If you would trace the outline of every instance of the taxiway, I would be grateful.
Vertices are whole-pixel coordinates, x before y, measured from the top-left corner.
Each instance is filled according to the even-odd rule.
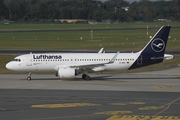
[[[111,74],[91,74],[93,81],[87,81],[81,80],[79,75],[76,79],[70,80],[60,80],[53,75],[32,75],[32,81],[26,81],[26,74],[0,74],[0,119],[12,120],[83,120],[138,120],[143,120],[147,119],[154,120],[160,119],[167,120],[171,120],[173,119],[180,120],[180,76],[180,67],[175,67],[170,69],[158,71],[153,71],[137,73]]]

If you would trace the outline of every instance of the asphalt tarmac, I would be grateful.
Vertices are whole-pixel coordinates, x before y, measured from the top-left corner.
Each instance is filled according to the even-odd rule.
[[[53,75],[36,75],[32,74],[32,80],[27,82],[26,78],[27,74],[0,74],[0,120],[180,120],[180,67],[175,67],[170,69],[158,71],[153,71],[137,73],[111,74],[91,74],[92,80],[88,81],[81,80],[81,76],[77,76],[77,78],[70,80],[60,80]]]

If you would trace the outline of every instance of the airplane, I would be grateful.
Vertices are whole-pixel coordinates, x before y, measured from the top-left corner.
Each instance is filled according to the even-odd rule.
[[[169,54],[164,54],[171,26],[162,26],[157,32],[150,40],[144,48],[138,52],[132,53],[107,53],[103,52],[104,47],[100,49],[98,53],[33,53],[21,55],[16,57],[11,61],[6,64],[6,68],[10,70],[25,72],[28,72],[27,80],[31,80],[31,72],[38,72],[55,71],[55,75],[61,79],[71,79],[76,77],[76,75],[82,74],[82,78],[86,80],[90,80],[91,78],[88,74],[88,73],[93,72],[98,72],[116,70],[128,70],[147,66],[163,62],[164,61],[169,60],[174,58],[174,56]]]

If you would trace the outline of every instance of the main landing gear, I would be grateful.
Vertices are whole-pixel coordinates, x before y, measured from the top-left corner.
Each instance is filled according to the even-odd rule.
[[[31,71],[28,75],[27,80],[30,81],[31,79]]]
[[[84,75],[83,73],[82,78],[88,81],[91,80],[91,77],[85,74]]]

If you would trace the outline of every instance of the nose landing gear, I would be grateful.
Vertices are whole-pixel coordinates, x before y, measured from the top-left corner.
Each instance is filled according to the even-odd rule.
[[[28,75],[27,80],[30,81],[31,79],[31,71]]]

